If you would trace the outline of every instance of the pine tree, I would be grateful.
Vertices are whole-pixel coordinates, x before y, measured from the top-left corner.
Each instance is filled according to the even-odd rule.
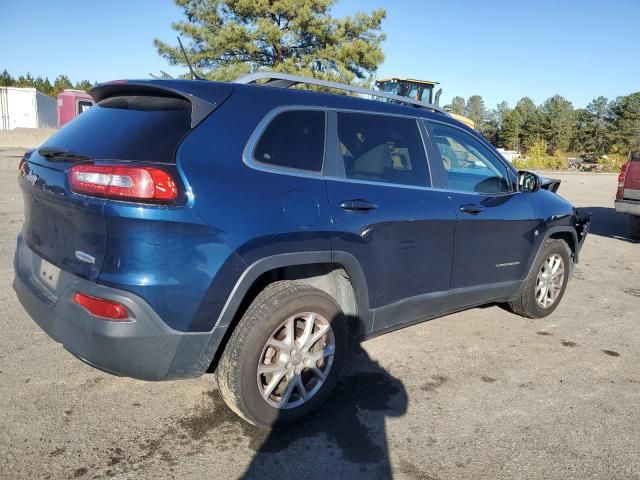
[[[75,89],[82,90],[88,92],[94,85],[88,80],[83,80],[81,81],[76,83],[74,87]]]
[[[502,144],[509,149],[520,151],[523,147],[522,143],[524,119],[521,109],[515,108],[504,115],[499,137]]]
[[[460,115],[464,115],[465,113],[466,104],[464,98],[458,96],[454,96],[450,104],[444,107],[449,112]]]
[[[6,69],[0,74],[0,86],[12,86],[15,84],[15,80],[9,73]]]
[[[628,156],[636,154],[640,154],[640,92],[636,92],[624,97],[618,97],[613,104],[611,108],[612,117],[611,126],[611,136],[617,147],[621,149],[624,154]]]
[[[477,95],[472,95],[467,101],[465,109],[464,115],[475,123],[476,129],[482,131],[483,126],[487,118],[487,111],[483,100],[481,96]]]
[[[54,95],[56,95],[64,90],[69,89],[73,89],[73,85],[69,78],[65,75],[59,75],[55,80],[53,86]]]
[[[550,153],[565,151],[569,148],[573,137],[574,121],[574,114],[573,107],[570,101],[559,95],[555,95],[545,101],[540,110],[542,114],[542,135],[548,146]]]
[[[381,32],[381,24],[386,14],[384,10],[374,10],[371,14],[359,13],[352,17],[337,19],[330,14],[335,0],[202,0],[174,0],[183,10],[187,20],[175,22],[172,27],[183,37],[190,40],[186,48],[195,68],[209,79],[231,80],[242,74],[264,69],[310,76],[349,83],[356,81],[367,83],[384,58],[380,44],[386,38]],[[187,65],[179,48],[157,39],[153,42],[160,54],[173,65]]]

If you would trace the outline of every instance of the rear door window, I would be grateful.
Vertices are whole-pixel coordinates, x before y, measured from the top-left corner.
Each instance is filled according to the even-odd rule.
[[[289,169],[317,172],[322,170],[324,154],[325,126],[325,112],[320,110],[291,110],[280,113],[271,120],[262,134],[253,151],[253,157],[256,162],[267,165]]]
[[[372,114],[338,112],[337,117],[338,140],[346,177],[350,179],[416,186],[430,186],[430,180],[424,147],[416,119]]]
[[[123,95],[106,98],[86,110],[47,140],[44,146],[66,150],[98,159],[128,160],[170,163],[175,162],[175,152],[181,141],[191,128],[191,103],[183,98],[153,95]]]

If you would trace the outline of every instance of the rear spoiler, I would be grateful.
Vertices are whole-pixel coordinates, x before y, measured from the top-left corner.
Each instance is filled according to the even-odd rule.
[[[100,84],[91,89],[89,93],[96,102],[115,96],[123,95],[152,94],[182,98],[190,102],[192,106],[191,113],[191,128],[195,128],[200,123],[229,97],[233,90],[233,84],[225,83],[204,81],[162,80],[139,81],[135,80],[118,80]]]

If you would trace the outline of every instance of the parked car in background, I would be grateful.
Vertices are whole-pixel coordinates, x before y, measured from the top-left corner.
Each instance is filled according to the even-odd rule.
[[[628,162],[622,165],[618,180],[618,185],[615,202],[615,208],[617,212],[628,214],[630,236],[634,238],[640,238],[640,155],[636,155]]]
[[[68,89],[59,93],[57,97],[58,113],[58,127],[60,128],[73,119],[90,108],[95,103],[92,97],[87,93],[81,90]]]
[[[23,306],[42,329],[80,359],[106,372],[149,380],[189,378],[214,370],[219,390],[229,406],[245,420],[262,427],[299,421],[321,406],[337,382],[348,355],[349,338],[356,341],[456,311],[491,302],[505,302],[517,314],[533,318],[546,317],[558,307],[588,231],[589,218],[552,191],[535,173],[514,170],[479,133],[461,123],[436,106],[382,92],[364,92],[374,96],[387,95],[398,103],[285,88],[302,83],[362,94],[360,88],[277,73],[258,73],[232,83],[180,80],[120,81],[103,84],[91,90],[97,104],[25,156],[18,171],[24,198],[25,222],[17,241],[14,288]]]

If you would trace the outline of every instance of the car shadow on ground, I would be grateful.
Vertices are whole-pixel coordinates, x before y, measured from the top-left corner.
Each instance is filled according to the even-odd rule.
[[[633,243],[640,243],[640,240],[631,237],[629,231],[629,219],[627,214],[618,213],[614,208],[600,207],[583,207],[579,208],[592,214],[589,232],[591,234],[616,239]]]
[[[353,346],[348,370],[323,408],[308,420],[294,426],[273,430],[264,436],[256,450],[256,454],[241,478],[249,479],[260,478],[300,478],[313,479],[342,478],[366,478],[387,479],[392,477],[385,423],[386,418],[402,416],[407,411],[408,398],[403,384],[391,375],[376,362],[358,344]]]

